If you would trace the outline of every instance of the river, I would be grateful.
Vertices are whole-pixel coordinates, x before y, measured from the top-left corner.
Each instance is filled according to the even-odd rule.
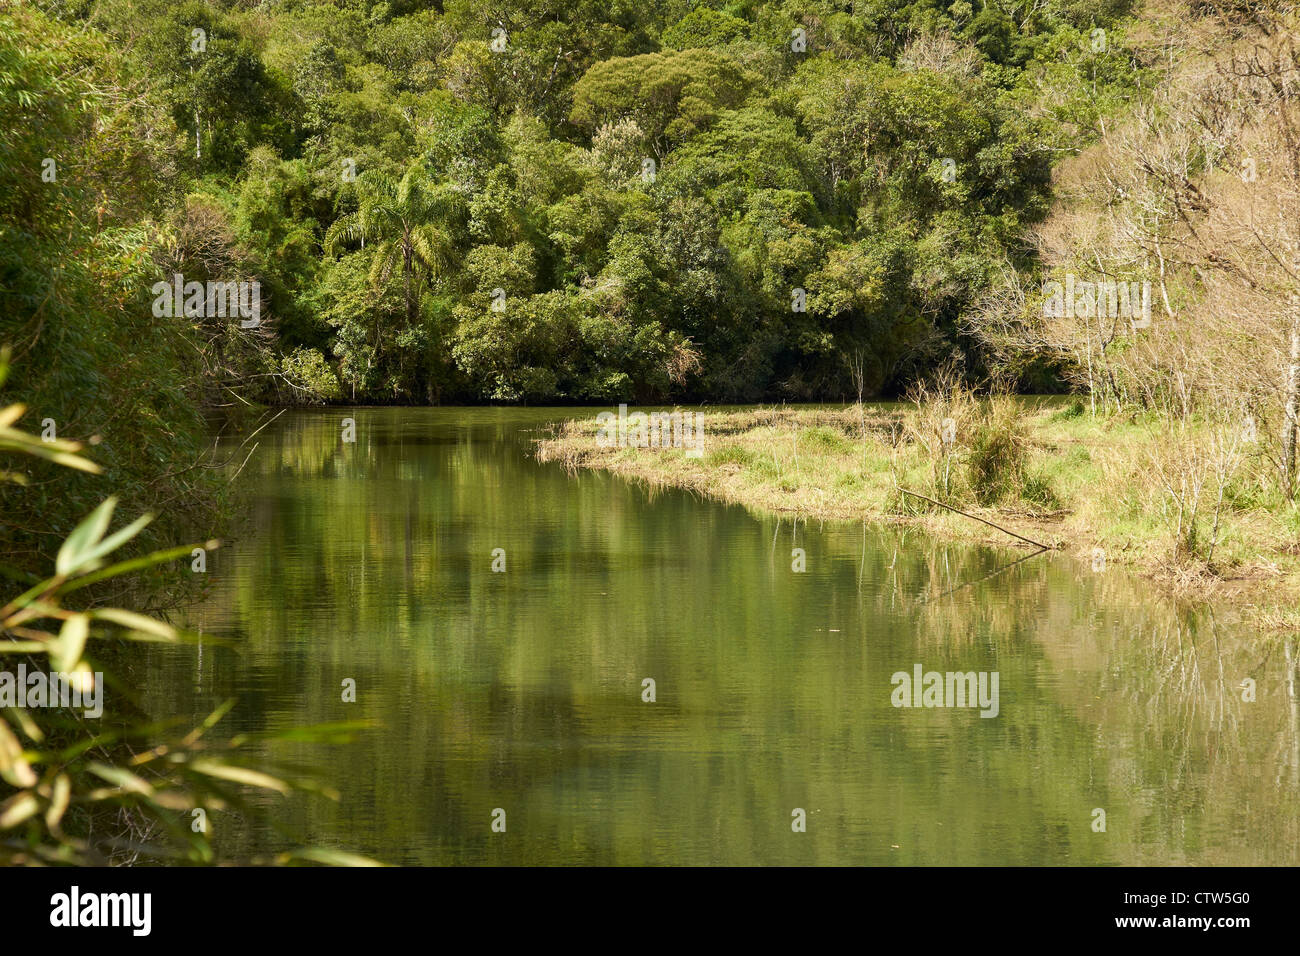
[[[208,560],[205,598],[184,614],[201,646],[152,649],[145,701],[156,714],[194,723],[229,697],[239,702],[219,728],[257,734],[330,721],[370,721],[351,743],[290,742],[259,745],[258,756],[310,770],[338,796],[259,794],[255,814],[235,806],[209,815],[218,846],[239,854],[312,843],[406,864],[1292,864],[1300,863],[1300,734],[1293,647],[1251,633],[1224,610],[1183,611],[1156,596],[1148,582],[1051,553],[1014,563],[1025,550],[941,543],[910,529],[794,521],[533,460],[531,442],[572,409],[363,409],[288,411],[234,454],[232,469],[258,444],[237,480],[242,526]],[[997,676],[997,706],[898,707],[899,680],[921,671]],[[343,442],[343,418],[355,420],[355,442]]]

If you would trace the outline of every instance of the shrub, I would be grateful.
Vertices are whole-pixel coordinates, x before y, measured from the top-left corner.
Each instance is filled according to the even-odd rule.
[[[337,375],[322,353],[314,349],[300,347],[282,358],[281,374],[289,384],[296,400],[306,404],[327,403],[341,400],[343,396]]]

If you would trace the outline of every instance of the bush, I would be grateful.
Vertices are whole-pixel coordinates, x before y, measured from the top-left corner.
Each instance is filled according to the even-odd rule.
[[[828,426],[818,426],[800,433],[799,440],[801,445],[810,450],[828,452],[838,452],[846,450],[852,446],[842,433]]]
[[[317,350],[300,347],[282,358],[281,373],[290,386],[297,401],[308,404],[340,401],[343,396],[337,375],[322,353]]]
[[[983,505],[994,504],[1005,499],[1020,497],[1026,488],[1025,460],[1026,454],[1025,430],[1020,417],[1020,410],[1012,399],[1005,397],[991,399],[973,430],[965,465],[968,481],[977,501]]]
[[[711,452],[708,457],[707,461],[710,467],[715,467],[726,464],[733,464],[742,466],[749,466],[754,460],[754,454],[749,450],[733,444],[723,446]]]

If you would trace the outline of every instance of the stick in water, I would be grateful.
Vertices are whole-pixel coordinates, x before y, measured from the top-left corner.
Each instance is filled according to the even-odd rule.
[[[896,486],[903,493],[929,502],[943,508],[985,524],[1013,537],[1044,550],[1051,550],[1050,546],[1033,540],[1011,531],[983,518],[973,515],[924,495]]]

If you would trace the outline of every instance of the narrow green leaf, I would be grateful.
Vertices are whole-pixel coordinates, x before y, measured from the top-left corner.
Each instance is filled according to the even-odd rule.
[[[4,714],[21,729],[28,738],[37,743],[43,742],[45,738],[43,731],[31,716],[22,708],[16,706],[4,709]]]
[[[104,620],[169,641],[175,641],[179,637],[176,629],[165,623],[135,612],[114,608],[105,608],[89,612],[94,619]]]
[[[154,788],[142,778],[122,768],[97,762],[91,762],[87,768],[92,773],[124,790],[150,797],[154,795]]]
[[[51,662],[55,670],[64,671],[72,671],[81,659],[89,633],[90,615],[83,613],[78,613],[67,619],[61,629],[59,638],[53,643],[50,649]]]
[[[34,794],[28,790],[24,790],[0,804],[0,830],[10,829],[20,824],[39,812],[39,802]]]
[[[195,761],[189,765],[192,770],[205,775],[264,789],[274,790],[283,794],[288,794],[290,788],[285,782],[259,771],[204,759]]]
[[[54,782],[51,800],[46,812],[45,819],[47,826],[53,830],[57,828],[70,802],[71,787],[68,775],[60,773]]]
[[[105,538],[94,547],[82,555],[82,561],[88,561],[96,559],[110,553],[131,539],[153,520],[153,514],[144,514],[135,521]]]
[[[196,545],[187,545],[152,553],[148,555],[116,563],[81,576],[75,582],[67,582],[58,589],[61,595],[80,589],[103,580],[183,557],[188,557]],[[219,543],[210,541],[204,546],[210,551],[217,547]],[[40,593],[39,586],[28,593]]]
[[[284,856],[289,859],[297,859],[326,864],[331,866],[352,867],[383,867],[387,864],[360,855],[329,848],[315,847],[308,847],[290,851]]]
[[[24,757],[21,743],[5,721],[0,720],[0,777],[13,787],[29,787],[37,784],[37,777]]]
[[[62,575],[71,575],[83,564],[83,555],[98,543],[108,528],[117,500],[115,496],[110,496],[73,530],[59,550],[56,560],[56,573]]]
[[[63,452],[55,452],[46,456],[53,463],[94,474],[101,474],[102,470],[100,466],[89,460],[77,455]]]

